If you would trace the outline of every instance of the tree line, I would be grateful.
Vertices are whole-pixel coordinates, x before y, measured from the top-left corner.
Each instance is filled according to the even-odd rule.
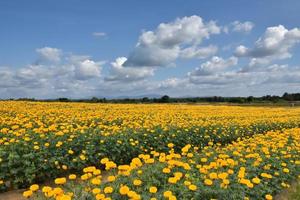
[[[170,97],[167,95],[162,96],[159,98],[151,98],[147,97],[139,98],[131,98],[113,99],[101,98],[93,97],[89,99],[72,99],[66,98],[48,99],[42,100],[31,98],[26,98],[10,99],[8,100],[25,101],[34,101],[57,102],[78,102],[101,103],[212,103],[216,102],[233,103],[240,103],[238,104],[247,103],[257,103],[272,102],[270,103],[287,102],[300,101],[300,93],[285,93],[281,96],[273,95],[267,95],[259,97],[250,96],[246,97],[224,97],[220,96],[202,97],[182,97],[178,98]]]

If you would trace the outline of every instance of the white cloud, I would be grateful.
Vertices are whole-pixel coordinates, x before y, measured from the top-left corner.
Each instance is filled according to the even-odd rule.
[[[250,33],[254,27],[256,25],[253,22],[249,21],[241,22],[237,20],[227,25],[222,27],[222,31],[228,34],[228,33],[233,32],[246,33]]]
[[[288,30],[282,25],[272,27],[268,27],[265,32],[264,35],[257,40],[253,48],[248,48],[242,45],[236,48],[235,55],[241,57],[247,57],[256,58],[256,62],[263,62],[268,63],[274,60],[289,58],[292,56],[290,49],[300,42],[300,29],[296,28]]]
[[[183,86],[184,85],[186,80],[185,79],[181,79],[174,77],[172,78],[167,78],[167,79],[162,81],[159,83],[158,84],[158,88],[164,89],[175,88],[181,86]]]
[[[216,73],[204,74],[198,75],[196,70],[192,72],[188,73],[187,77],[190,84],[194,85],[192,87],[195,92],[198,88],[202,88],[211,89],[214,93],[214,95],[235,96],[242,95],[258,95],[275,94],[280,95],[286,91],[297,91],[296,88],[300,86],[300,67],[291,67],[287,65],[283,65],[273,64],[275,65],[270,65],[263,68],[257,68],[251,71],[245,71],[241,72],[237,70],[227,71],[223,71]],[[208,93],[210,91],[205,91]]]
[[[84,80],[97,77],[100,77],[101,71],[101,66],[102,62],[95,62],[91,60],[87,59],[86,60],[80,61],[75,65],[75,76],[80,80]]]
[[[300,29],[296,28],[288,30],[282,25],[267,28],[265,32],[255,43],[252,48],[241,45],[236,48],[234,56],[226,58],[215,56],[218,51],[217,45],[203,43],[214,34],[220,34],[220,27],[213,21],[205,22],[200,16],[191,16],[177,19],[168,23],[161,23],[155,30],[143,32],[140,36],[138,42],[128,58],[120,57],[111,63],[108,70],[103,69],[104,62],[95,61],[89,56],[66,53],[59,49],[48,47],[37,49],[38,59],[34,64],[19,68],[0,67],[0,97],[30,97],[45,98],[62,96],[80,98],[94,96],[126,96],[146,94],[166,94],[175,96],[192,95],[197,96],[218,95],[229,96],[242,95],[277,94],[283,91],[293,91],[300,87],[300,68],[290,66],[286,64],[274,64],[273,61],[292,57],[291,51],[300,41]],[[167,71],[171,69],[160,69],[156,67],[172,66],[176,65],[176,60],[181,58],[186,59],[209,59],[183,77],[172,77],[159,81],[154,78],[149,81],[156,71]],[[242,22],[236,21],[222,29],[228,32],[240,32],[249,33],[255,25],[251,22]],[[242,68],[237,67],[239,57],[247,57],[250,62]],[[93,36],[98,37],[106,36],[101,32],[94,32]]]
[[[193,15],[195,16],[179,18],[172,22],[168,23],[161,23],[155,31],[147,31],[143,33],[140,37],[138,42],[134,50],[130,54],[127,61],[124,64],[124,66],[148,66],[152,67],[157,66],[164,66],[170,64],[177,59],[180,53],[182,46],[190,45],[194,46],[200,44],[203,39],[208,39],[211,34],[220,34],[220,28],[216,24],[216,22],[212,21],[205,23],[201,17]]]
[[[128,59],[124,64],[125,67],[136,67],[145,66],[152,67],[165,66],[170,64],[174,61],[175,61],[178,56],[180,52],[180,50],[178,46],[176,46],[172,48],[161,48],[155,45],[151,45],[146,47],[138,46],[135,49],[130,55]]]
[[[40,61],[58,62],[61,60],[62,52],[60,49],[48,47],[46,47],[42,48],[36,49],[36,52],[39,54],[40,58],[39,56]]]
[[[153,68],[145,67],[138,67],[140,68],[132,67],[125,67],[122,65],[126,62],[127,58],[125,57],[120,57],[115,60],[116,61],[111,63],[111,69],[110,74],[106,77],[105,78],[106,81],[125,82],[129,82],[138,81],[142,80],[146,78],[154,75],[154,70]]]
[[[254,23],[249,21],[242,22],[238,21],[234,21],[232,24],[233,28],[232,26],[232,31],[236,32],[240,32],[249,33],[254,27]]]
[[[95,83],[97,82],[101,82],[101,66],[104,62],[96,62],[86,56],[68,55],[64,54],[60,49],[60,60],[51,59],[55,57],[49,56],[51,62],[43,62],[19,68],[0,68],[0,92],[5,92],[8,97],[32,97],[45,98],[63,96],[72,96],[76,95],[80,96],[84,95],[88,95],[94,91]],[[47,52],[54,52],[48,49],[56,49],[54,48],[48,48],[42,48],[43,56]]]
[[[194,46],[183,49],[180,53],[180,55],[181,57],[187,59],[196,58],[203,59],[212,56],[216,54],[218,50],[218,47],[214,45],[210,45],[206,47],[199,47],[201,48],[194,47]]]
[[[222,72],[229,67],[231,67],[237,65],[238,61],[239,60],[235,57],[231,57],[227,59],[227,60],[220,57],[214,56],[208,61],[202,64],[201,65],[201,66],[195,69],[190,75],[195,76],[203,76],[215,74],[219,72]]]

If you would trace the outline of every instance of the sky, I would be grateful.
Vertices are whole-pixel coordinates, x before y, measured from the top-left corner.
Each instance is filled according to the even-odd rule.
[[[40,99],[64,97],[71,98],[87,98],[96,97],[103,98],[157,96],[166,94],[173,97],[202,96],[244,96],[281,95],[285,92],[300,92],[300,1],[296,0],[212,0],[208,1],[188,0],[153,0],[149,1],[133,0],[122,1],[112,0],[91,0],[87,1],[77,0],[29,0],[25,1],[13,0],[1,0],[0,8],[0,98],[19,98],[23,97]]]

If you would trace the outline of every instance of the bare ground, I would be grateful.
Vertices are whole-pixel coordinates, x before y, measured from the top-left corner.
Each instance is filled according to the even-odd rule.
[[[0,200],[23,200],[26,198],[23,198],[22,194],[24,190],[15,190],[7,192],[3,193],[0,193]]]

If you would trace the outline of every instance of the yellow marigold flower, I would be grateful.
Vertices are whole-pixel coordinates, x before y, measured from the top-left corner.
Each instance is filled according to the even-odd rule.
[[[286,167],[288,165],[285,163],[281,163],[281,166]]]
[[[138,179],[135,179],[133,182],[134,185],[136,186],[140,186],[142,183],[142,181]]]
[[[163,196],[168,198],[168,197],[172,196],[172,192],[168,190],[169,191],[165,191],[163,194]]]
[[[109,186],[104,188],[104,192],[105,194],[109,194],[113,192],[113,188]]]
[[[94,188],[92,191],[93,194],[97,194],[101,192],[102,191],[98,188]]]
[[[132,198],[137,194],[133,191],[129,191],[127,195],[128,197]]]
[[[127,195],[130,190],[128,186],[124,185],[125,186],[121,186],[119,190],[120,194],[123,195]]]
[[[190,185],[189,186],[189,190],[194,191],[198,190],[197,189],[197,186],[192,184]]]
[[[108,176],[107,180],[110,182],[112,182],[116,180],[116,177],[114,176]]]
[[[30,186],[30,190],[33,192],[37,191],[39,189],[39,185],[35,184],[34,184]]]
[[[101,200],[105,199],[105,195],[103,194],[97,194],[96,196],[96,200]]]
[[[217,179],[218,177],[217,173],[213,172],[209,174],[209,178],[212,179]]]
[[[68,149],[68,154],[72,155],[73,153],[74,155],[74,151],[70,149],[69,151]]]
[[[105,164],[110,161],[109,160],[108,158],[102,158],[100,161],[101,164]]]
[[[280,184],[284,187],[287,187],[287,184],[283,182]]]
[[[184,185],[187,186],[191,185],[191,182],[189,181],[184,181]]]
[[[252,179],[252,182],[256,184],[259,184],[260,183],[260,179],[257,177],[256,177]]]
[[[173,196],[173,195],[169,197],[169,200],[177,200],[176,196]]]
[[[179,179],[184,175],[180,172],[175,172],[174,175],[174,176]]]
[[[39,146],[35,145],[34,148],[35,150],[39,150],[41,148]]]
[[[272,200],[273,199],[272,195],[268,194],[266,196],[265,194],[265,199],[268,200]]]
[[[95,185],[100,185],[101,184],[101,180],[98,178],[93,178],[91,181],[92,184]]]
[[[66,178],[62,177],[64,178],[56,178],[55,180],[55,184],[61,185],[66,183]]]
[[[193,153],[189,153],[188,152],[187,157],[192,158],[194,156]]]
[[[67,195],[64,195],[60,196],[59,200],[71,200],[71,196]]]
[[[176,183],[178,179],[175,177],[171,177],[169,178],[168,179],[168,183],[175,184]]]
[[[85,155],[82,154],[79,156],[81,160],[86,160],[86,159]]]
[[[174,146],[174,144],[172,143],[168,143],[168,145],[166,145],[170,148],[173,148]]]
[[[163,173],[170,173],[172,171],[168,168],[163,168]]]
[[[70,180],[75,180],[76,179],[76,175],[74,174],[70,174],[69,177]]]
[[[262,177],[271,179],[272,177],[273,176],[267,173],[261,173],[261,175]]]
[[[288,168],[284,168],[283,171],[285,173],[289,173],[289,169]]]
[[[213,181],[209,179],[205,179],[204,182],[205,185],[211,186],[213,183]]]
[[[149,188],[149,192],[152,193],[156,193],[157,191],[157,187],[153,186]]]
[[[44,186],[42,189],[43,194],[44,193],[47,193],[53,190],[52,189],[52,188],[48,186]]]
[[[31,196],[32,196],[33,192],[30,190],[25,191],[23,193],[23,197],[28,198]]]
[[[88,174],[85,174],[81,176],[81,180],[87,180],[89,178]]]
[[[57,187],[53,189],[53,193],[56,195],[60,195],[64,193],[64,191],[59,187]]]
[[[218,178],[222,179],[226,179],[228,176],[229,175],[225,172],[223,173],[218,174]]]

